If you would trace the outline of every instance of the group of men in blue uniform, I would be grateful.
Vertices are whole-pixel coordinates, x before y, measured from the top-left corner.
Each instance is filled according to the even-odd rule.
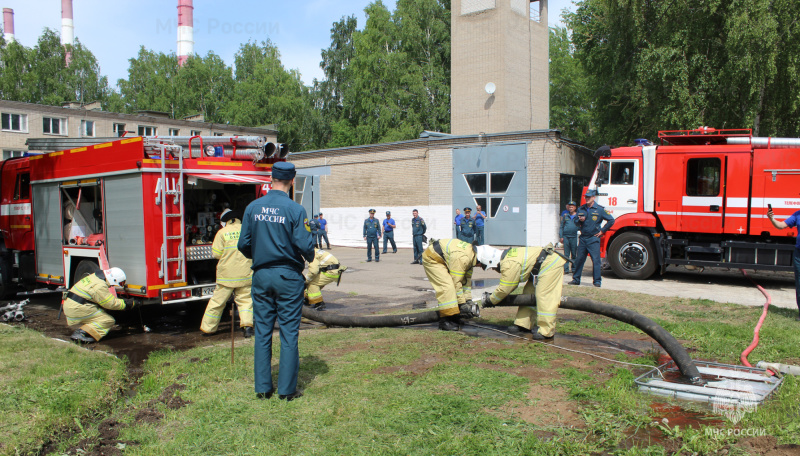
[[[592,257],[593,271],[593,286],[598,287],[602,286],[600,248],[602,236],[610,229],[614,222],[614,217],[606,211],[604,207],[594,203],[598,192],[591,188],[585,193],[586,203],[578,208],[574,201],[570,201],[567,205],[567,210],[562,213],[559,234],[560,241],[564,246],[564,255],[573,260],[571,272],[569,261],[564,266],[564,273],[572,273],[574,279],[568,284],[573,285],[580,285],[583,267],[588,256]]]
[[[478,242],[476,245],[484,245],[484,231],[486,214],[480,205],[477,205],[474,218],[470,207],[465,207],[463,215],[457,208],[454,222],[456,230],[457,238],[468,243]]]
[[[367,243],[367,262],[372,262],[372,253],[373,247],[375,252],[375,261],[380,262],[380,253],[386,254],[390,242],[393,250],[392,253],[397,253],[397,247],[394,238],[394,232],[397,226],[395,221],[391,215],[391,211],[386,211],[386,217],[380,224],[375,217],[376,209],[370,209],[368,218],[364,221],[362,233],[364,239]],[[414,252],[414,261],[410,264],[421,264],[421,260],[423,248],[422,247],[425,237],[425,233],[427,228],[424,221],[419,215],[418,210],[414,209],[412,213],[413,217],[411,222],[412,226],[412,237]],[[379,240],[383,236],[383,247],[382,252],[378,250]]]
[[[327,233],[327,221],[323,217],[323,213],[314,214],[313,219],[309,221],[309,227],[311,231],[312,239],[316,248],[322,249],[323,245],[322,243],[323,238],[327,246],[327,249],[330,250],[330,245]]]

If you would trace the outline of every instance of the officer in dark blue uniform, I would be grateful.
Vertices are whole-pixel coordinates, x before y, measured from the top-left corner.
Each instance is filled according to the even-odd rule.
[[[579,232],[578,222],[577,207],[575,201],[569,201],[566,206],[567,210],[561,216],[559,231],[559,237],[560,241],[563,245],[564,251],[564,255],[568,258],[574,261],[577,257],[578,236]],[[566,262],[564,266],[564,274],[575,272],[570,270],[570,266],[574,267],[571,262]]]
[[[298,338],[305,283],[303,272],[305,261],[312,262],[315,254],[306,212],[304,208],[290,199],[288,193],[293,185],[296,172],[293,164],[278,161],[272,168],[272,188],[267,194],[249,204],[244,213],[238,248],[244,256],[253,260],[252,296],[254,303],[255,346],[254,351],[255,392],[258,398],[269,399],[274,393],[271,371],[272,337],[275,320],[279,323],[281,341],[278,382],[279,398],[289,401],[303,395],[296,387],[299,368]]]
[[[309,221],[309,226],[312,237],[312,241],[315,248],[321,248],[319,236],[319,231],[321,227],[317,214],[313,214],[313,219]]]
[[[379,262],[380,253],[378,240],[382,235],[381,223],[374,217],[375,209],[370,209],[369,211],[370,217],[364,221],[363,230],[363,234],[364,238],[367,242],[367,253],[368,257],[367,262],[372,262],[372,252],[373,246],[375,251],[375,261]]]
[[[423,247],[422,247],[424,235],[427,229],[424,220],[419,216],[417,208],[412,211],[413,217],[411,222],[412,226],[413,252],[414,260],[411,264],[422,264],[422,259]]]
[[[463,241],[469,244],[473,243],[475,236],[475,220],[471,216],[471,207],[464,207],[464,214],[460,222],[458,229],[458,238]]]
[[[585,193],[586,203],[577,210],[577,224],[580,230],[580,234],[573,280],[568,284],[579,285],[581,279],[582,271],[587,255],[591,255],[593,264],[593,283],[595,287],[601,287],[601,267],[600,248],[602,235],[610,229],[614,222],[614,218],[601,206],[595,203],[597,191],[592,188]],[[602,224],[605,219],[606,223]]]

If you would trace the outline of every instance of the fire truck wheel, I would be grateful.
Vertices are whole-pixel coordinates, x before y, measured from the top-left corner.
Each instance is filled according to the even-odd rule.
[[[655,252],[652,241],[646,234],[639,232],[627,232],[621,234],[612,241],[608,251],[608,261],[614,273],[619,277],[625,279],[646,279],[653,275],[657,268]]]
[[[73,275],[70,286],[74,285],[76,283],[83,278],[97,271],[100,268],[96,262],[89,260],[81,260],[78,264]]]

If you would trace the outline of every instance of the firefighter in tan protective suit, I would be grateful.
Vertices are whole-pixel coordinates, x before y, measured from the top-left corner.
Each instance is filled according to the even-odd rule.
[[[117,310],[131,309],[135,306],[133,300],[125,301],[116,297],[110,292],[109,287],[125,285],[126,275],[120,268],[111,268],[106,270],[100,270],[79,280],[66,294],[63,305],[68,326],[81,325],[71,336],[72,340],[84,343],[89,343],[98,341],[104,337],[115,323],[115,319],[102,309]]]
[[[241,214],[227,209],[222,214],[220,220],[224,227],[217,232],[212,245],[212,255],[218,260],[216,282],[216,288],[206,308],[201,325],[201,331],[207,334],[212,334],[216,332],[226,304],[233,293],[239,310],[240,322],[244,337],[249,339],[253,334],[253,307],[251,295],[252,271],[252,261],[241,254],[237,247],[241,228]]]
[[[331,283],[340,281],[341,275],[348,267],[340,265],[338,260],[331,254],[321,249],[317,249],[314,260],[309,264],[308,271],[308,277],[305,282],[306,286],[306,297],[309,305],[312,305],[315,310],[321,311],[325,309],[325,304],[322,296],[321,289],[325,286]]]
[[[471,299],[472,272],[477,263],[476,249],[473,245],[457,239],[433,240],[422,255],[422,263],[427,276],[435,291],[440,319],[439,324],[439,330],[458,331],[460,322],[460,312],[459,305],[464,304]]]
[[[521,282],[525,282],[522,294],[534,294],[536,299],[536,311],[531,307],[518,307],[515,322],[508,330],[515,332],[532,332],[534,340],[552,340],[555,334],[556,318],[561,298],[565,260],[553,252],[552,245],[545,247],[515,247],[502,251],[489,246],[478,246],[478,259],[499,272],[501,277],[498,287],[491,293],[485,292],[482,303],[486,307],[493,307],[518,287]],[[532,317],[536,313],[536,326],[532,326]]]

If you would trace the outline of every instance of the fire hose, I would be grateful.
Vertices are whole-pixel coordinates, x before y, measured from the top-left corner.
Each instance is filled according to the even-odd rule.
[[[627,309],[583,298],[562,297],[560,308],[582,311],[602,315],[635,326],[657,341],[672,358],[684,376],[694,383],[702,383],[700,372],[684,348],[672,335],[659,325],[642,315]],[[429,311],[409,314],[369,316],[350,316],[336,315],[329,312],[320,312],[304,306],[302,312],[303,317],[332,326],[369,328],[405,326],[435,322],[439,320],[439,311]],[[534,307],[536,303],[534,295],[515,295],[509,296],[498,304],[498,306],[523,306]],[[460,306],[462,317],[479,316],[480,311],[476,304]]]

